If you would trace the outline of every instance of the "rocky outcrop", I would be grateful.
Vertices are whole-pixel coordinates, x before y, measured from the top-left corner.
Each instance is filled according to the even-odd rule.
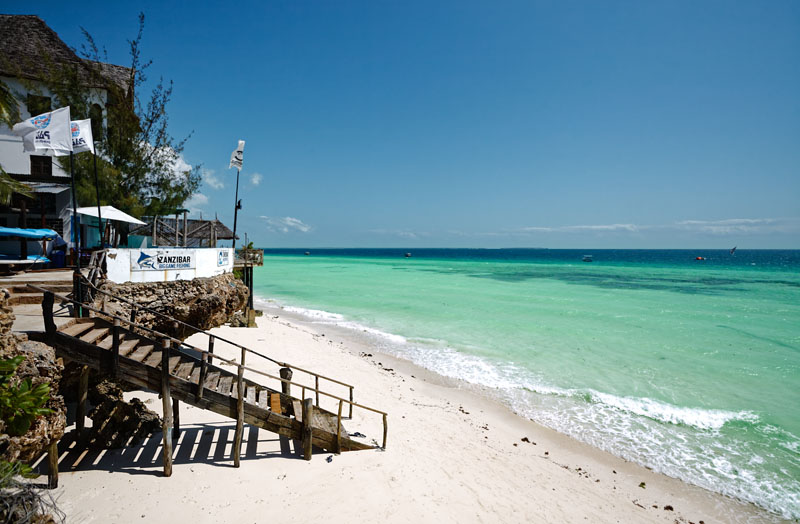
[[[50,399],[44,407],[52,410],[49,415],[38,417],[24,435],[11,437],[3,434],[0,446],[0,458],[10,461],[30,462],[42,454],[51,440],[58,440],[63,436],[66,424],[66,408],[62,397],[57,394],[63,366],[61,359],[57,359],[54,349],[42,343],[28,340],[25,335],[15,335],[10,331],[15,317],[7,301],[8,295],[4,289],[0,295],[0,359],[6,359],[21,355],[26,358],[16,370],[13,380],[17,381],[31,378],[32,384],[50,383]]]
[[[231,273],[218,276],[166,282],[116,284],[110,281],[104,281],[99,285],[100,289],[205,330],[223,325],[229,321],[235,312],[243,308],[248,298],[247,287]],[[147,326],[180,339],[184,339],[193,334],[180,324],[176,330],[171,322],[150,312],[140,310],[136,317],[136,322]],[[102,294],[98,293],[95,302],[95,307],[100,308],[105,307],[105,311],[126,318],[130,316],[131,306]]]

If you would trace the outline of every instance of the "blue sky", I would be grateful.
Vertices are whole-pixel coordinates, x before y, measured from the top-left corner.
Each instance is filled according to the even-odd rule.
[[[138,10],[146,12],[143,56],[153,58],[150,80],[162,75],[176,82],[169,122],[176,137],[195,131],[183,154],[187,162],[204,165],[204,184],[190,206],[205,217],[215,215],[232,226],[235,173],[226,166],[239,138],[247,140],[239,192],[244,204],[238,229],[264,247],[541,247],[612,248],[683,247],[800,248],[800,3],[795,1],[509,2],[364,1],[358,2],[238,2],[233,4],[145,2],[84,2],[79,10],[64,1],[4,6],[3,12],[39,14],[70,46],[82,43],[79,26],[85,27],[108,49],[110,61],[127,64],[126,38],[134,37]]]

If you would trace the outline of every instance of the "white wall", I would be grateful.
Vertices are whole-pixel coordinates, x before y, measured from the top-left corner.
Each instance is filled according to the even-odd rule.
[[[197,277],[209,277],[232,272],[234,255],[232,248],[151,248],[147,249],[109,249],[107,260],[108,278],[116,283],[129,282],[152,282],[182,280],[190,280]],[[193,268],[175,269],[139,269],[140,265],[136,263],[143,253],[145,257],[158,255],[159,252],[171,255],[177,254],[191,256]]]
[[[13,135],[10,128],[4,124],[0,124],[0,164],[9,173],[30,175],[30,152],[23,152],[22,138]],[[23,120],[32,116],[28,111],[25,100],[29,90],[18,80],[12,77],[0,76],[0,80],[9,87],[12,94],[17,98],[20,115]],[[104,108],[104,130],[105,128],[105,120],[107,115],[105,109],[107,94],[105,90],[92,88],[90,98]],[[58,163],[54,157],[53,162],[53,176],[69,176],[68,172],[60,168]],[[38,94],[44,96],[53,96],[50,92],[39,83],[35,83],[39,86],[40,93],[31,91],[31,94]],[[54,99],[52,103],[52,110],[59,109]],[[72,115],[73,120],[80,115]],[[21,101],[17,95],[22,96]]]

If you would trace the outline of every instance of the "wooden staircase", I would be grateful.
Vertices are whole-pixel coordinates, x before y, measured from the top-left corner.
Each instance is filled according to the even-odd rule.
[[[386,446],[387,413],[353,402],[351,385],[284,363],[280,363],[249,349],[196,328],[196,332],[209,336],[208,350],[198,348],[135,322],[137,309],[133,309],[130,319],[123,319],[82,303],[82,308],[95,316],[75,319],[57,328],[53,320],[53,305],[56,300],[76,301],[36,286],[29,286],[43,296],[42,305],[47,341],[64,357],[84,365],[88,378],[88,368],[112,374],[117,379],[161,393],[164,411],[164,472],[171,475],[171,455],[173,412],[177,415],[178,401],[214,412],[237,421],[234,449],[234,462],[238,467],[243,424],[247,423],[302,443],[303,456],[310,461],[313,447],[335,453],[377,448],[350,438],[342,423],[342,407],[348,403],[351,419],[353,406],[383,415],[384,431],[382,449]],[[245,365],[247,355],[255,355],[282,366],[279,377]],[[239,361],[223,358],[213,353],[215,340],[236,346],[242,351]],[[350,388],[350,400],[323,391],[318,384],[327,380]],[[291,381],[292,371],[306,373],[315,378],[314,387]],[[319,407],[320,394],[338,401],[338,413],[333,413]],[[261,376],[280,383],[281,391],[256,382],[251,376]],[[86,390],[79,392],[79,432],[82,425],[86,405],[80,405]],[[300,398],[291,395],[292,385],[303,390]],[[121,301],[141,309],[150,310],[117,297]],[[313,398],[305,398],[308,392],[316,397],[316,406]]]

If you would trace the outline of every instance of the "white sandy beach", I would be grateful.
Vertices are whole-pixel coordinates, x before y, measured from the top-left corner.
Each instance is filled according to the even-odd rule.
[[[409,522],[752,522],[781,521],[757,508],[647,470],[514,415],[505,408],[409,364],[380,354],[341,333],[302,324],[281,315],[260,317],[258,329],[220,328],[213,332],[276,358],[354,384],[356,401],[389,413],[387,449],[334,454],[320,453],[307,463],[295,452],[294,445],[269,432],[246,426],[240,468],[234,469],[230,453],[235,421],[182,404],[180,439],[174,451],[174,468],[171,478],[161,476],[161,434],[116,452],[82,452],[65,437],[60,463],[60,486],[55,493],[70,522],[326,522],[330,523]],[[356,409],[353,420],[344,422],[347,431],[366,434],[366,442],[383,437],[378,415]],[[160,414],[161,402],[153,392],[131,392],[126,397],[139,397]],[[248,364],[277,374],[276,366],[251,360]],[[216,353],[233,357],[239,353],[222,345]],[[206,339],[195,336],[188,342],[203,346]],[[322,406],[335,412],[336,404],[322,400]],[[330,393],[347,395],[331,386]],[[298,372],[293,379],[304,380]]]

